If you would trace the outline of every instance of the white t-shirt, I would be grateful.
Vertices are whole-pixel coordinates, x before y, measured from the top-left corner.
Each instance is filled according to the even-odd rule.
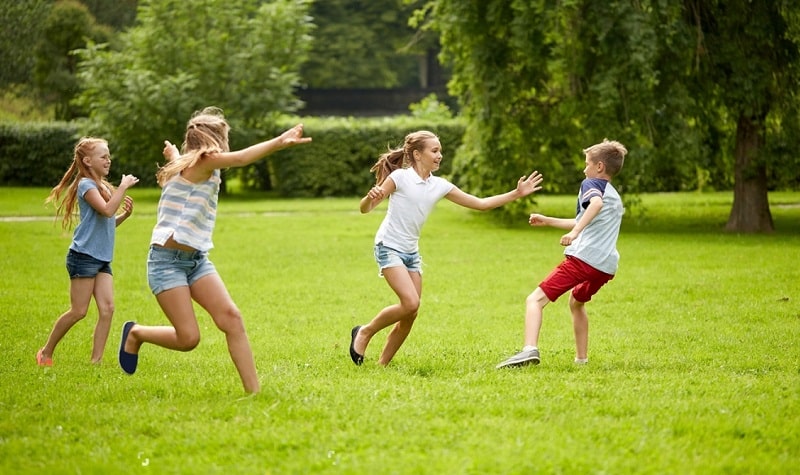
[[[575,257],[595,268],[605,273],[613,275],[618,271],[619,254],[616,246],[624,210],[621,198],[617,191],[609,181],[597,178],[586,179],[582,182],[576,209],[576,222],[580,220],[593,196],[600,196],[603,201],[603,206],[599,214],[591,221],[571,244],[565,249],[564,254]]]
[[[375,242],[404,253],[410,253],[419,252],[418,243],[422,227],[436,203],[453,189],[454,185],[444,178],[431,175],[428,179],[422,179],[412,167],[393,171],[388,178],[395,183],[396,189],[389,197],[388,210],[375,236]]]

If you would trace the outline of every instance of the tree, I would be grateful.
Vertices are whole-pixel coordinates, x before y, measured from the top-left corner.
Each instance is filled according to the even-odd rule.
[[[734,200],[726,230],[741,232],[770,232],[774,227],[768,201],[768,168],[780,165],[770,154],[766,145],[768,136],[777,134],[776,139],[790,130],[770,130],[770,123],[789,125],[792,116],[797,117],[798,111],[797,89],[800,79],[797,29],[800,25],[794,22],[794,38],[790,31],[790,23],[799,19],[788,1],[756,2],[741,0],[721,0],[711,1],[685,0],[685,17],[695,33],[696,47],[696,66],[692,76],[697,85],[697,99],[709,107],[722,107],[735,124],[735,143],[734,147],[735,169]]]
[[[276,0],[267,2],[256,0],[229,0],[161,1],[141,1],[135,26],[120,36],[120,50],[112,50],[103,45],[95,45],[81,52],[80,74],[82,89],[78,102],[88,110],[96,133],[109,137],[114,153],[120,158],[115,170],[137,174],[143,181],[152,184],[164,139],[179,141],[183,136],[185,124],[192,112],[205,106],[214,105],[224,110],[232,125],[231,143],[233,147],[244,145],[255,139],[258,127],[281,113],[294,111],[299,105],[292,92],[299,82],[298,71],[310,44],[310,19],[307,15],[308,2],[304,0]]]
[[[99,23],[110,26],[117,31],[122,30],[132,25],[136,19],[137,0],[81,0],[88,8]]]
[[[26,84],[30,79],[34,62],[31,53],[31,46],[39,38],[41,29],[41,19],[46,17],[53,0],[0,0],[0,65],[0,90],[15,84]]]
[[[102,42],[108,41],[112,34],[109,28],[98,25],[86,6],[75,0],[61,0],[56,2],[44,19],[40,37],[34,49],[35,63],[33,71],[34,84],[39,98],[46,103],[55,105],[55,120],[71,120],[81,115],[71,101],[78,91],[78,80],[76,76],[78,59],[72,52],[87,45],[87,41]]]
[[[313,48],[308,61],[302,68],[302,75],[308,86],[316,88],[389,88],[401,86],[417,86],[419,82],[419,62],[425,51],[413,50],[414,29],[408,26],[408,19],[414,9],[404,0],[326,0],[314,2],[310,12],[315,24]]]
[[[765,219],[768,166],[786,162],[797,128],[798,15],[788,1],[750,2],[745,0],[689,1],[679,2],[611,0],[607,2],[573,1],[440,0],[428,3],[429,26],[439,31],[444,60],[453,67],[450,92],[459,99],[469,124],[454,174],[476,193],[497,193],[522,172],[535,166],[546,175],[548,190],[564,192],[575,187],[582,158],[577,151],[608,136],[629,144],[630,158],[617,182],[631,190],[664,191],[701,187],[707,179],[718,187],[734,186],[735,199],[728,229],[739,231],[771,230],[771,220]],[[775,145],[763,148],[767,135]]]

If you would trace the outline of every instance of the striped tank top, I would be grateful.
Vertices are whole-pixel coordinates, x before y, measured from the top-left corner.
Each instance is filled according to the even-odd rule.
[[[171,235],[176,242],[201,251],[208,251],[213,248],[212,235],[216,218],[219,187],[221,180],[219,170],[215,170],[208,180],[198,183],[189,182],[178,173],[163,186],[157,212],[157,222],[152,233],[151,244],[164,245]]]

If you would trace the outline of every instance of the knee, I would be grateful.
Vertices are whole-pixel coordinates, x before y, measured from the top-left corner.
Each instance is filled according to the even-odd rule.
[[[197,332],[185,333],[179,333],[177,336],[177,350],[187,352],[192,350],[196,348],[199,344],[200,340],[200,335],[198,330]]]
[[[107,302],[103,303],[98,303],[98,312],[100,320],[110,320],[115,312],[115,306],[113,302]]]
[[[88,311],[87,307],[78,308],[72,307],[61,318],[74,324],[75,323],[83,319],[86,315]]]
[[[420,305],[420,300],[417,296],[417,298],[413,298],[405,299],[401,302],[401,306],[410,319],[412,320],[416,318]]]
[[[550,301],[544,293],[538,288],[526,298],[526,307],[535,307],[542,308]]]
[[[239,333],[244,331],[244,326],[241,313],[236,306],[230,306],[213,319],[220,330],[226,334]]]
[[[570,295],[569,302],[569,306],[572,311],[581,310],[585,307],[585,303],[577,300],[575,298],[573,295]]]

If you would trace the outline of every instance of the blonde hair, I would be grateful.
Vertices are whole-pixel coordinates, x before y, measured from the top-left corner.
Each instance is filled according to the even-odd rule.
[[[403,145],[394,149],[390,148],[386,153],[382,154],[370,170],[376,177],[376,184],[380,186],[393,170],[407,167],[413,163],[413,151],[423,151],[428,140],[433,139],[439,139],[436,135],[429,131],[421,130],[406,135]]]
[[[627,154],[627,150],[624,145],[617,141],[610,141],[604,138],[603,142],[594,145],[583,150],[583,153],[587,155],[591,161],[603,163],[607,174],[613,177],[617,175],[623,167],[625,155]]]
[[[76,216],[75,205],[78,199],[78,184],[81,178],[90,178],[95,182],[102,197],[108,201],[114,188],[106,179],[95,174],[82,160],[99,144],[108,144],[105,139],[86,136],[80,139],[74,147],[72,163],[58,184],[50,192],[45,203],[56,203],[56,216],[62,216],[62,225],[63,229],[71,228]]]
[[[209,154],[229,151],[229,142],[228,136],[230,128],[225,118],[222,110],[216,107],[207,107],[194,113],[188,122],[183,143],[181,147],[181,156],[172,160],[158,170],[156,175],[159,186],[163,186],[171,178],[185,169],[195,165],[200,160]]]

